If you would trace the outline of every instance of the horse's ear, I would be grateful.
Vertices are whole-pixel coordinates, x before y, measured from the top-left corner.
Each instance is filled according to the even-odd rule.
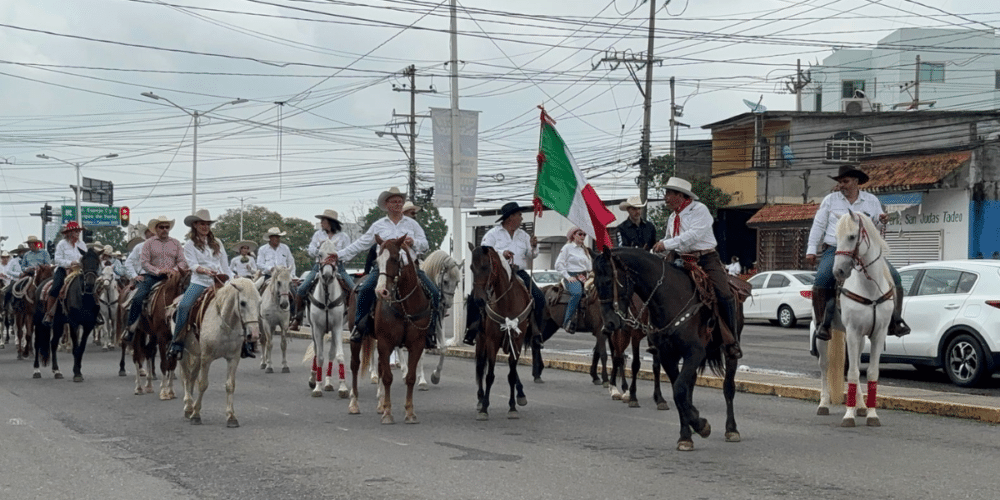
[[[381,237],[377,234],[375,236],[375,241],[380,247],[384,242]]]
[[[467,243],[467,244],[470,251],[471,252],[475,250],[475,246],[470,242]]]
[[[599,255],[590,248],[591,247],[586,247],[586,250],[591,260],[594,260]]]

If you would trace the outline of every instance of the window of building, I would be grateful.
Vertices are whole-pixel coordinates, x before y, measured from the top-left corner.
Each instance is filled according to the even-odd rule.
[[[760,137],[754,150],[753,167],[760,169],[771,168],[770,155],[770,148],[768,140],[766,137]]]
[[[855,92],[858,91],[864,92],[865,88],[865,80],[843,80],[842,83],[842,98],[848,99],[857,97],[856,96]]]
[[[785,130],[776,133],[774,138],[775,152],[774,157],[776,161],[776,166],[780,168],[786,168],[790,167],[793,160],[793,154],[790,145],[790,140],[789,131]]]
[[[862,155],[866,155],[872,153],[872,141],[865,135],[855,132],[848,131],[835,134],[826,140],[826,154],[825,158],[827,162],[857,162]]]
[[[1000,70],[995,71],[995,90],[1000,90]]]
[[[921,62],[920,65],[919,78],[921,82],[945,82],[945,63],[935,63]]]
[[[814,96],[814,111],[822,111],[822,96],[823,92],[822,87],[818,87]],[[998,89],[1000,89],[1000,71],[997,71],[997,81]]]

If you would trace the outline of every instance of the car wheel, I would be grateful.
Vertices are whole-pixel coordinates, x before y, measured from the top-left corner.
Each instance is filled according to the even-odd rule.
[[[952,339],[948,344],[944,356],[944,371],[955,385],[962,387],[972,387],[978,385],[986,375],[986,361],[984,351],[978,340],[968,334],[961,334]]]
[[[778,310],[777,319],[779,325],[785,328],[791,328],[795,326],[797,322],[797,318],[795,317],[794,313],[790,307],[786,305],[782,305]]]

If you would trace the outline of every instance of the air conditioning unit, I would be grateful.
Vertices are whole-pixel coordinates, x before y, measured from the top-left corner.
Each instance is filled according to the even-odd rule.
[[[865,98],[847,98],[841,100],[841,111],[850,115],[856,115],[865,112],[871,112],[872,108],[871,103]]]

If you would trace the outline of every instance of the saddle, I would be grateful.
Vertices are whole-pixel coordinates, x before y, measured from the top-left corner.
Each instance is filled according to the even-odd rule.
[[[228,277],[223,275],[221,279],[213,281],[213,286],[206,288],[197,298],[192,306],[185,325],[182,326],[181,331],[190,331],[196,338],[200,338],[200,332],[199,328],[208,309],[208,305],[212,302],[218,290],[228,281]],[[175,318],[177,309],[183,296],[176,297],[170,305],[167,313],[170,318]]]
[[[564,305],[568,303],[571,296],[562,279],[561,281],[547,288],[544,294],[547,306]],[[584,298],[591,296],[594,290],[594,278],[590,276],[584,283]]]

